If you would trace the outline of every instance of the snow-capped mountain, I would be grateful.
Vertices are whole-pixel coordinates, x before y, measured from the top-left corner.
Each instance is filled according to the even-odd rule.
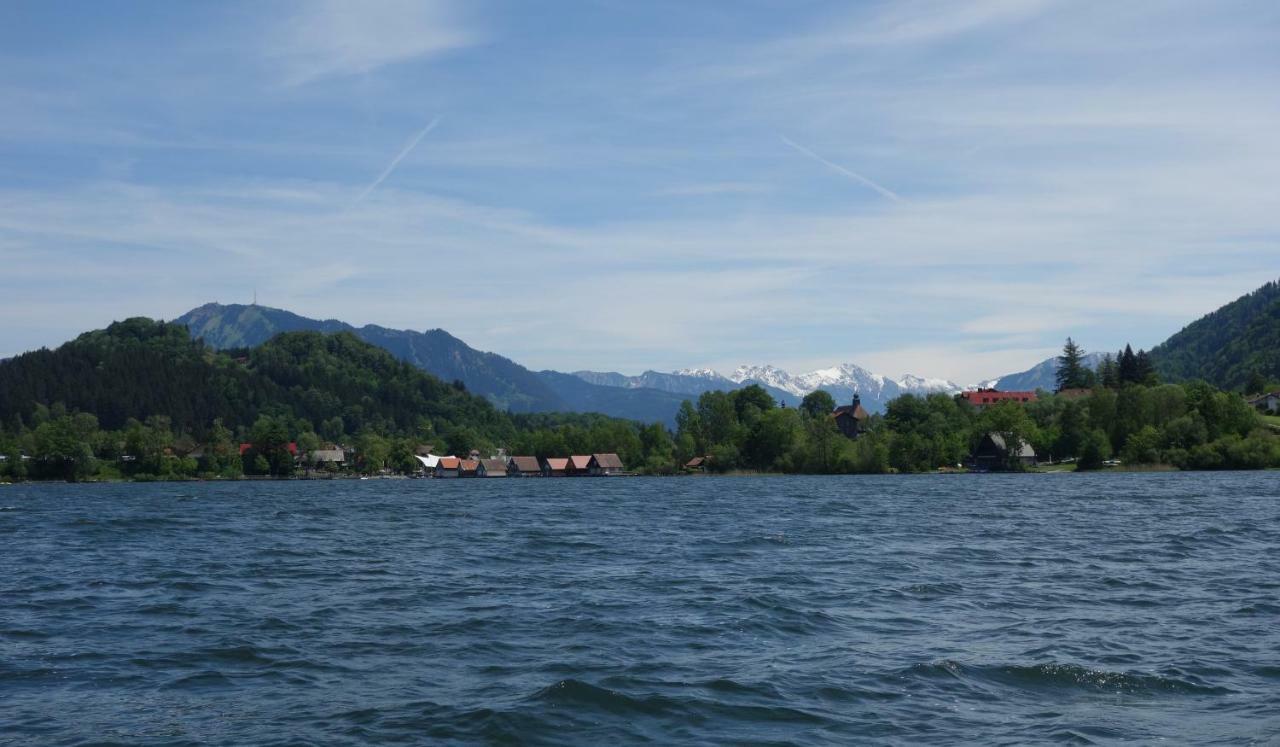
[[[807,394],[820,389],[826,391],[841,404],[850,401],[856,391],[867,410],[879,413],[888,401],[902,394],[955,393],[962,388],[946,379],[926,378],[908,374],[896,379],[875,373],[853,363],[843,363],[838,365],[796,375],[772,365],[741,365],[727,376],[709,368],[688,368],[669,373],[647,371],[638,376],[584,371],[575,372],[576,376],[594,384],[628,388],[649,388],[692,396],[718,389],[727,391],[753,384],[761,385],[779,402],[793,407]]]

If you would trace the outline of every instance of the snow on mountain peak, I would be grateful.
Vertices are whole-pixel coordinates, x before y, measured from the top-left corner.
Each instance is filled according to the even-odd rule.
[[[910,374],[905,374],[895,382],[900,388],[907,392],[934,393],[932,392],[951,393],[961,392],[963,388],[947,379],[921,377]]]
[[[674,375],[694,377],[694,378],[713,379],[724,378],[715,370],[708,368],[685,368],[673,372]]]

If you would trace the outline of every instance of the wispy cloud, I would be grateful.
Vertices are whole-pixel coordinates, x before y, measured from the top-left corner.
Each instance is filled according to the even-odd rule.
[[[478,36],[462,19],[461,6],[451,0],[362,0],[358,2],[343,0],[310,0],[301,4],[298,12],[289,19],[273,40],[269,56],[283,64],[285,81],[293,85],[308,83],[327,76],[368,73],[384,66],[437,55],[469,46],[478,41]]]
[[[368,185],[357,198],[356,203],[361,202],[369,196],[382,182],[386,180],[405,157],[417,146],[419,142],[439,124],[440,117],[438,116],[433,119],[408,142],[373,182]]]
[[[883,196],[894,201],[901,201],[902,199],[898,194],[864,176],[845,167],[826,159],[809,149],[797,143],[785,136],[781,136],[781,141],[789,147],[838,173],[862,184],[872,189]]]
[[[757,194],[771,190],[768,185],[755,182],[723,181],[721,182],[705,182],[675,185],[658,189],[655,194],[663,196],[675,196],[679,197],[696,196]]]

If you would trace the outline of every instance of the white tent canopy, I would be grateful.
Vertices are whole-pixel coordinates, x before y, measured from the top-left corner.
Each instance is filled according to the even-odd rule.
[[[434,470],[442,457],[435,455],[429,454],[425,456],[419,455],[415,455],[415,458],[420,461],[424,468],[428,470]]]

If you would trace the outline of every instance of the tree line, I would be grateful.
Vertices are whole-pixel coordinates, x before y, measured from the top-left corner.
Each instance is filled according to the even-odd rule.
[[[82,336],[54,351],[38,351],[0,363],[0,477],[10,479],[173,478],[287,474],[310,467],[305,456],[329,443],[351,447],[358,472],[413,471],[415,449],[429,443],[438,454],[509,452],[542,457],[617,452],[629,468],[655,474],[672,473],[694,456],[709,456],[709,469],[822,474],[936,471],[961,466],[985,434],[999,433],[1009,445],[1030,444],[1042,460],[1074,460],[1080,469],[1096,469],[1112,458],[1130,465],[1163,464],[1190,470],[1280,467],[1280,438],[1238,394],[1221,391],[1203,382],[1164,385],[1129,347],[1094,370],[1082,366],[1083,353],[1069,338],[1059,365],[1060,394],[1045,393],[1030,404],[1008,402],[981,410],[950,394],[906,395],[889,402],[883,414],[870,416],[856,440],[841,435],[831,415],[835,405],[828,392],[814,391],[796,409],[780,405],[760,386],[709,392],[681,405],[674,429],[591,414],[514,414],[501,412],[460,385],[445,383],[346,333],[287,332],[252,350],[214,352],[173,324],[134,319]],[[288,446],[293,443],[304,457],[300,464]]]

